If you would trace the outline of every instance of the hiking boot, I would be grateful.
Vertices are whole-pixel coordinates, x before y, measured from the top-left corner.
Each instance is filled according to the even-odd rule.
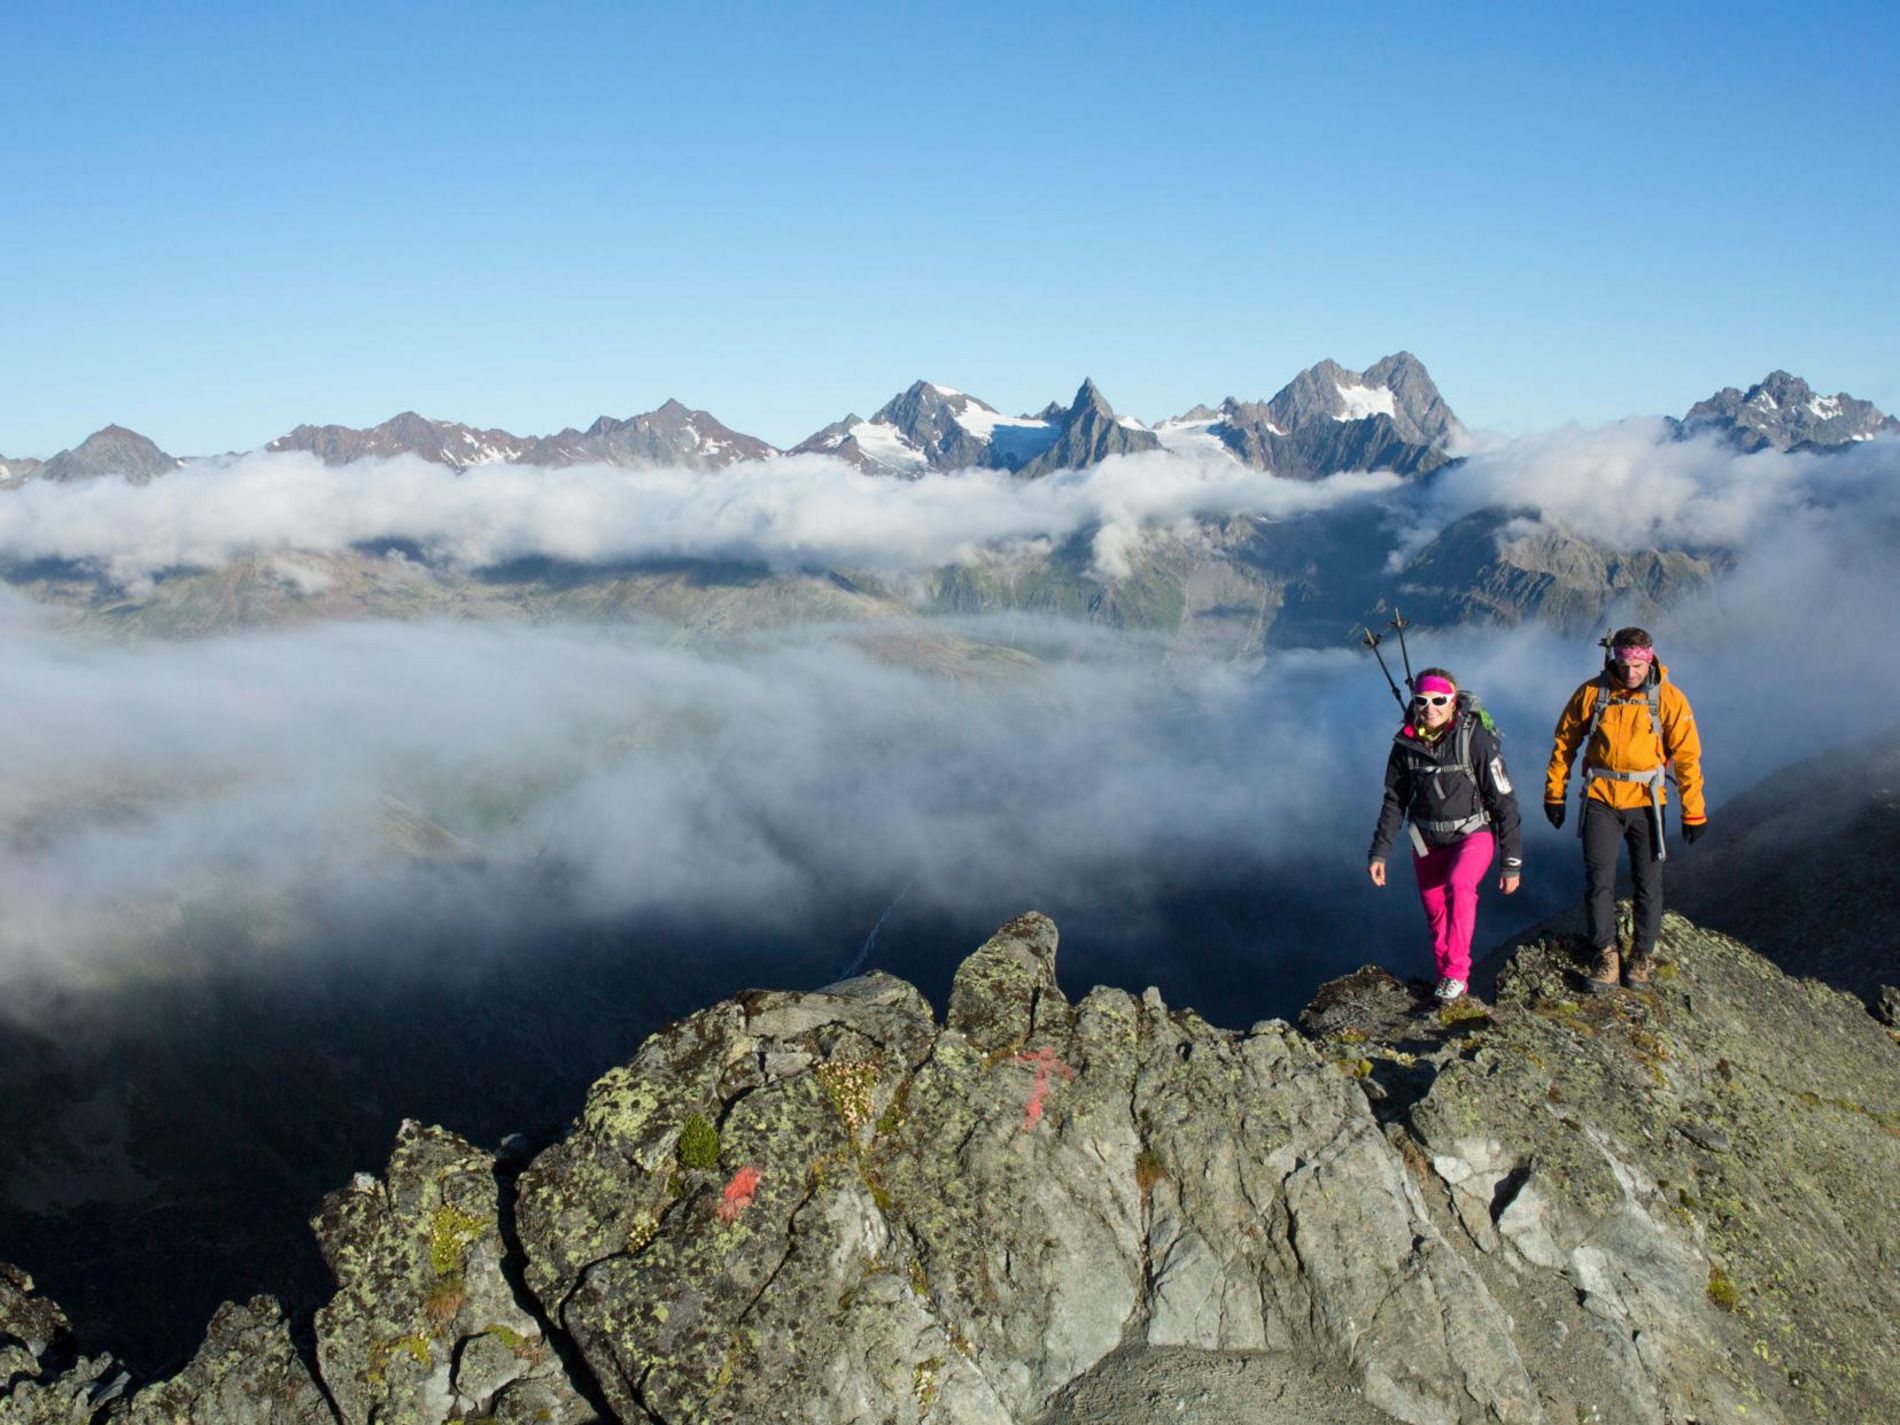
[[[1434,992],[1434,997],[1440,1004],[1450,1004],[1465,996],[1467,989],[1466,982],[1459,979],[1447,977],[1440,979]]]
[[[1613,944],[1599,948],[1586,974],[1586,987],[1593,994],[1607,993],[1619,987],[1621,959],[1617,946]]]
[[[1651,953],[1647,951],[1633,950],[1625,957],[1622,969],[1622,981],[1625,986],[1632,989],[1647,989],[1651,981],[1653,965]]]

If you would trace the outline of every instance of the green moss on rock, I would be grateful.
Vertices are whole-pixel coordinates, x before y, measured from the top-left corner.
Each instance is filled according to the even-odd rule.
[[[451,1276],[461,1269],[468,1248],[484,1234],[484,1224],[482,1220],[445,1202],[430,1217],[429,1252],[430,1266],[438,1276]]]

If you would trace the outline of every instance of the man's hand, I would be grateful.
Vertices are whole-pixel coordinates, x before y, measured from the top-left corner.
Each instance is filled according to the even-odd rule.
[[[1708,824],[1706,820],[1701,822],[1685,823],[1682,827],[1683,840],[1688,844],[1694,844],[1706,832]]]
[[[1368,871],[1372,885],[1383,888],[1386,884],[1386,864],[1384,860],[1374,860],[1369,863]]]
[[[1500,876],[1499,887],[1504,895],[1513,895],[1519,888],[1521,880],[1521,874],[1517,872],[1506,872]]]
[[[1547,819],[1553,828],[1561,828],[1564,824],[1566,817],[1566,803],[1561,801],[1544,803],[1544,812]]]

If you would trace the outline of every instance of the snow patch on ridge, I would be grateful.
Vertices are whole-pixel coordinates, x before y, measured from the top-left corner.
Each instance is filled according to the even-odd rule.
[[[1038,419],[1008,416],[972,401],[954,414],[954,421],[971,435],[987,440],[992,438],[997,427],[1004,426],[1054,431],[1054,427],[1049,423]]]
[[[1214,426],[1221,423],[1220,417],[1203,420],[1165,420],[1152,428],[1164,450],[1191,459],[1218,455],[1238,463],[1238,458],[1230,447],[1211,431]]]
[[[860,422],[850,428],[849,433],[869,459],[884,467],[904,472],[920,472],[928,467],[921,451],[893,425],[876,422]]]
[[[459,434],[464,445],[476,447],[473,452],[464,457],[464,464],[471,466],[475,465],[507,462],[515,458],[519,452],[514,447],[500,446],[480,441],[474,432],[464,429]]]
[[[1033,459],[1054,444],[1060,433],[1059,426],[1039,419],[1004,415],[971,398],[953,417],[957,425],[975,438],[989,442],[993,450],[1010,463],[1021,464]]]

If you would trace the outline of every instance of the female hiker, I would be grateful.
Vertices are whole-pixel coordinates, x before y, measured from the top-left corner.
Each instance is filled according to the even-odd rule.
[[[1388,757],[1383,804],[1369,854],[1369,876],[1375,887],[1386,885],[1386,858],[1402,825],[1407,824],[1420,896],[1430,926],[1439,977],[1434,997],[1447,1004],[1466,994],[1470,975],[1470,949],[1475,927],[1479,884],[1501,844],[1503,859],[1499,888],[1507,895],[1517,891],[1522,873],[1520,818],[1495,725],[1473,695],[1459,692],[1453,677],[1441,668],[1427,668],[1412,681],[1414,696]]]

